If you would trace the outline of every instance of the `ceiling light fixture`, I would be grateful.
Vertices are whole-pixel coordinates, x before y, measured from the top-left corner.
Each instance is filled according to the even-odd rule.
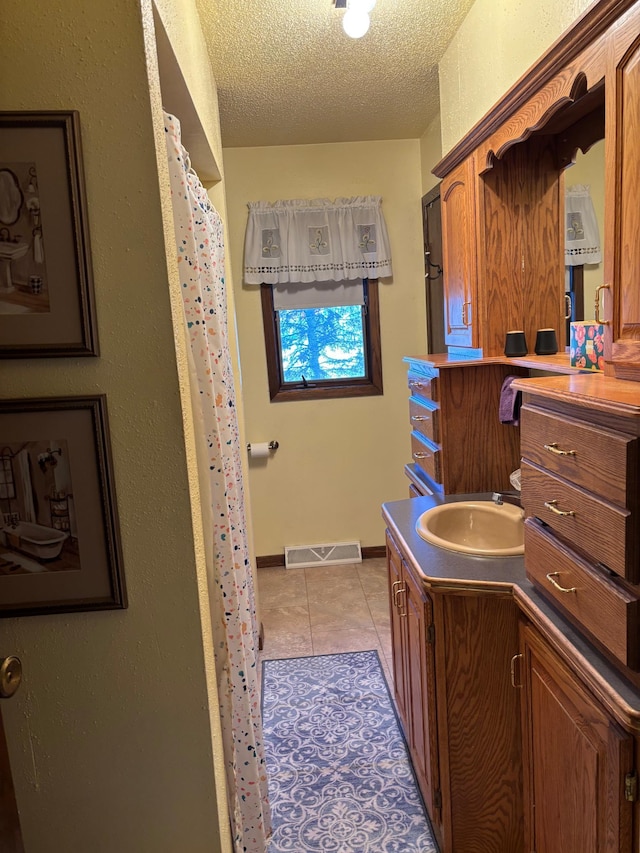
[[[370,18],[368,13],[357,8],[352,8],[348,7],[343,18],[343,28],[346,34],[352,38],[356,39],[364,36],[368,30],[370,25]]]
[[[366,34],[370,25],[370,19],[369,14],[376,5],[377,0],[332,0],[336,9],[346,9],[343,19],[343,29],[348,36],[355,39],[360,38]]]

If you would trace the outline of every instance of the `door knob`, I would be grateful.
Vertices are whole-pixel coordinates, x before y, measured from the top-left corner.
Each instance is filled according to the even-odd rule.
[[[0,660],[0,698],[10,698],[17,692],[22,680],[22,665],[20,659],[15,656],[11,655]]]

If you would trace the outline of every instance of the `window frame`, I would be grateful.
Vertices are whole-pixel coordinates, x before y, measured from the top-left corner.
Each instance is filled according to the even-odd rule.
[[[261,298],[268,380],[271,402],[370,396],[383,395],[378,279],[363,279],[364,297],[364,319],[365,361],[367,376],[358,378],[323,380],[319,383],[315,382],[303,383],[285,383],[282,378],[281,352],[278,342],[277,316],[274,307],[272,285],[262,283],[261,288]]]

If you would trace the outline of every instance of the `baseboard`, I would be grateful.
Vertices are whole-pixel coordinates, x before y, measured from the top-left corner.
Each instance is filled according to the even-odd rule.
[[[284,553],[280,554],[259,556],[256,559],[256,565],[258,569],[270,567],[281,567],[285,565],[285,558]],[[382,546],[377,546],[361,547],[362,559],[381,558],[386,556],[386,548],[383,544]]]

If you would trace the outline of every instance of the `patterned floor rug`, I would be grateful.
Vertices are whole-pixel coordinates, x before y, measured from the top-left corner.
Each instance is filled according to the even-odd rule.
[[[377,652],[368,651],[268,661],[263,662],[263,718],[273,824],[272,853],[437,853]]]

